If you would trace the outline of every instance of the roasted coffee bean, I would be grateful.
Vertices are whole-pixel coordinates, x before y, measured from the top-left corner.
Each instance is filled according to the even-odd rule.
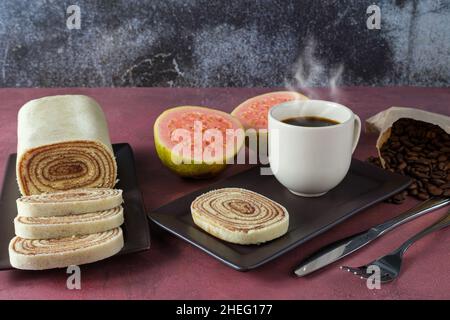
[[[430,196],[426,193],[421,192],[423,193],[418,193],[417,197],[421,200],[426,200],[430,198]]]
[[[437,179],[444,178],[446,176],[446,172],[442,171],[434,171],[431,175],[431,177]]]
[[[444,191],[440,188],[434,185],[431,184],[427,186],[427,190],[429,193],[430,194],[434,196],[440,196],[443,192]]]
[[[434,139],[436,137],[436,133],[432,131],[428,131],[426,134],[426,137],[429,139]]]
[[[423,182],[419,180],[417,180],[417,182],[419,189],[423,188]]]
[[[380,155],[384,160],[384,169],[413,177],[415,181],[404,193],[415,197],[424,200],[432,196],[449,196],[450,190],[450,135],[436,125],[410,119],[402,118],[395,122],[391,129],[391,135],[381,148]],[[380,159],[376,157],[371,157],[368,161],[382,168]],[[396,195],[388,202],[393,203],[398,203],[402,202],[402,195]]]
[[[413,148],[414,144],[408,140],[401,140],[404,145],[411,148],[412,146]]]
[[[431,161],[427,159],[423,158],[419,158],[416,162],[421,164],[428,165],[432,162]]]
[[[416,182],[414,182],[407,188],[410,190],[418,189],[416,188],[418,187]]]
[[[407,166],[407,163],[403,161],[396,167],[400,170],[404,170]]]
[[[430,167],[428,167],[420,165],[415,165],[417,166],[412,167],[416,170],[420,172],[422,172],[426,173],[430,171]]]
[[[444,180],[440,179],[432,179],[431,182],[435,185],[439,186],[440,188],[443,184],[444,186],[446,182]]]
[[[434,152],[430,152],[428,155],[429,158],[436,158],[438,157],[440,153],[437,151],[432,151]]]
[[[442,162],[438,162],[440,163],[436,166],[440,169],[438,170],[446,170],[446,163]]]
[[[429,178],[429,175],[426,173],[421,172],[416,170],[415,170],[411,172],[414,177],[418,178],[425,179]]]
[[[403,198],[397,198],[393,197],[392,202],[392,203],[397,204],[401,204],[407,199]]]
[[[405,201],[405,194],[401,193],[399,193],[395,195],[391,198],[393,203],[400,204]]]
[[[367,160],[368,162],[381,167],[381,162],[379,158],[377,157],[370,156]]]
[[[450,182],[448,182],[442,185],[440,185],[440,188],[445,189],[450,189]]]

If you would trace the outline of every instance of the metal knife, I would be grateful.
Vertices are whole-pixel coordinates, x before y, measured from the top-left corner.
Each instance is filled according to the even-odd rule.
[[[319,250],[303,261],[301,263],[294,271],[297,276],[301,277],[311,273],[324,267],[352,253],[393,229],[403,224],[427,213],[445,206],[450,203],[450,198],[431,198],[410,209],[398,216],[388,221],[373,227],[366,231],[337,241]]]

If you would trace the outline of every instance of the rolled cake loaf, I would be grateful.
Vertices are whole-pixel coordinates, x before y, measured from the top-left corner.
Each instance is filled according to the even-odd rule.
[[[69,237],[73,235],[81,235],[102,232],[119,227],[124,222],[123,209],[121,206],[112,209],[96,212],[81,214],[63,216],[45,217],[33,217],[17,216],[14,221],[16,235],[22,238],[33,239],[45,239]]]
[[[121,205],[123,201],[122,190],[118,189],[96,188],[87,188],[83,189],[76,189],[52,193],[45,193],[38,195],[24,196],[16,200],[18,216],[35,217],[64,216],[66,215],[87,213],[111,209]]]
[[[191,212],[195,224],[207,232],[223,240],[234,243],[241,244],[259,244],[279,237],[286,233],[289,225],[289,216],[287,210],[278,203],[252,191],[238,188],[225,188],[214,190],[201,195],[194,200],[191,205]]]
[[[105,117],[99,105],[92,98],[81,95],[63,95],[46,97],[30,101],[21,108],[18,114],[18,142],[16,172],[20,191],[24,195],[39,194],[45,192],[52,192],[77,188],[94,187],[113,188],[116,182],[117,168],[109,136],[108,129]]]
[[[120,227],[108,231],[86,235],[73,236],[64,238],[43,240],[31,239],[25,239],[17,236],[12,239],[9,245],[9,252],[11,265],[16,268],[27,270],[39,270],[55,268],[62,268],[71,265],[79,265],[93,262],[107,258],[119,252],[123,246],[123,235]]]

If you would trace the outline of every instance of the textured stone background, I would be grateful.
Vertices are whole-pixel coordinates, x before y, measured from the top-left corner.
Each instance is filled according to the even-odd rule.
[[[448,86],[450,81],[450,0],[353,0],[318,1],[314,0],[228,0],[224,1],[204,0],[157,0],[151,1],[129,0],[81,1],[41,0],[29,1],[0,1],[0,87],[103,86],[282,86],[288,83],[292,85],[326,86],[336,82],[343,85],[399,85]],[[81,30],[66,29],[66,9],[71,3],[81,6]],[[366,8],[374,3],[381,7],[381,30],[368,30]]]

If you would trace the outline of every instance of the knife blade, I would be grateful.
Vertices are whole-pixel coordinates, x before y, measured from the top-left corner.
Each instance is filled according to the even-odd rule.
[[[330,264],[341,259],[363,247],[384,234],[400,225],[432,211],[445,206],[450,203],[450,198],[432,198],[408,210],[402,214],[388,221],[371,228],[366,231],[337,241],[321,249],[307,258],[294,270],[295,274],[299,277],[305,276]]]

